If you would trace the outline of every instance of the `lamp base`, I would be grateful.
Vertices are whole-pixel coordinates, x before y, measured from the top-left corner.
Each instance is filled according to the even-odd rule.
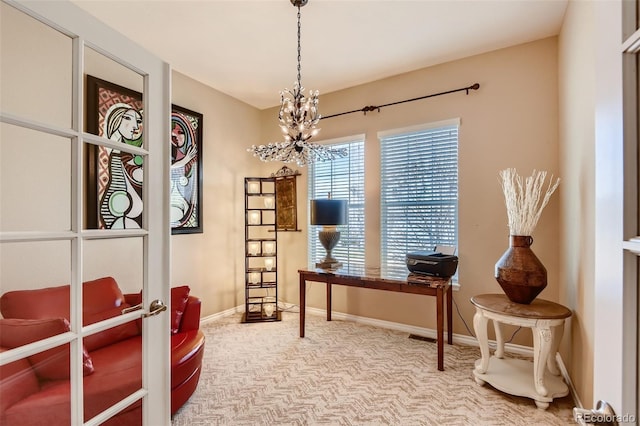
[[[343,267],[343,263],[335,261],[323,261],[315,264],[316,268],[322,269],[325,270],[335,270],[339,269]]]
[[[337,244],[340,238],[340,232],[335,230],[335,226],[324,226],[322,231],[318,232],[319,240],[326,251],[326,257],[320,262],[316,263],[316,268],[327,270],[335,270],[340,268],[344,265],[332,256],[332,250]]]

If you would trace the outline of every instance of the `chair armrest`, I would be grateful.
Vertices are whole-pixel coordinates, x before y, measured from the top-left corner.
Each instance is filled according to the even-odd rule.
[[[200,299],[194,296],[189,296],[187,302],[179,328],[179,332],[182,332],[194,330],[198,330],[200,323],[201,307],[201,303]]]

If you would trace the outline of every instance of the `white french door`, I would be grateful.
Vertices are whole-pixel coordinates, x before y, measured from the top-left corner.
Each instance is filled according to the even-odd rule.
[[[147,315],[153,300],[170,302],[169,283],[170,228],[168,215],[170,84],[169,66],[68,1],[26,1],[2,0],[0,7],[1,72],[0,135],[0,292],[70,285],[69,331],[0,353],[0,365],[10,364],[55,347],[70,344],[69,414],[64,421],[54,418],[43,419],[43,424],[92,425],[112,421],[142,401],[143,425],[170,425],[169,314]],[[142,317],[139,385],[126,395],[96,409],[85,397],[85,385],[89,379],[83,376],[83,343],[98,332],[121,326]],[[83,321],[83,282],[105,276],[114,277],[124,294],[142,294],[142,309],[87,325]],[[139,103],[128,131],[122,124],[113,135],[106,125],[110,118],[95,118],[133,100],[129,92],[118,93],[118,86],[139,93]],[[90,98],[88,74],[113,84],[107,97]],[[103,229],[96,225],[96,215],[117,215],[116,225]],[[116,196],[109,198],[105,195],[111,188]],[[110,188],[120,178],[121,187]],[[94,102],[105,110],[96,111]],[[102,160],[104,170],[96,169]]]

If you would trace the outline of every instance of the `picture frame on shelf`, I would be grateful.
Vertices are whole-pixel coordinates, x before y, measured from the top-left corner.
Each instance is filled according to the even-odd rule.
[[[284,165],[281,169],[271,175],[275,180],[276,204],[276,231],[299,231],[297,220],[297,177],[301,174],[296,170],[294,170]]]

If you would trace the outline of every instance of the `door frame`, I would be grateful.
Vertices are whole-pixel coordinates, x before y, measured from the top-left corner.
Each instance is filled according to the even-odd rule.
[[[619,0],[608,2],[594,2],[595,29],[594,40],[596,76],[595,143],[595,240],[594,335],[593,408],[598,400],[607,401],[619,416],[638,415],[638,373],[637,368],[638,288],[637,255],[640,251],[640,240],[634,238],[638,233],[638,174],[637,133],[629,134],[629,126],[637,128],[637,108],[634,117],[626,100],[628,84],[624,79],[627,65],[624,57],[627,52],[623,38],[623,2]]]

